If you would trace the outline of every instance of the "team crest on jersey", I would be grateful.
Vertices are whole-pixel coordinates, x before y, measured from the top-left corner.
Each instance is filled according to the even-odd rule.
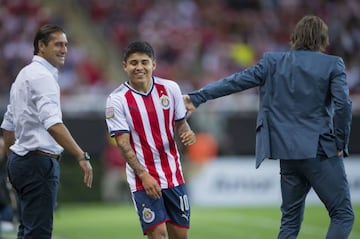
[[[106,120],[107,119],[115,117],[114,116],[114,108],[112,107],[107,107],[105,111]]]
[[[146,223],[150,223],[154,221],[155,217],[155,213],[150,209],[148,208],[144,208],[142,212],[143,221]]]
[[[164,109],[168,109],[170,105],[169,99],[167,95],[162,95],[160,98],[160,100],[161,104]]]

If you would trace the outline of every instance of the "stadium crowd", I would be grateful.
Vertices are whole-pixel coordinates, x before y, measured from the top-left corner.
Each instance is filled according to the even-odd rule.
[[[158,62],[156,74],[177,81],[185,92],[198,88],[213,80],[253,64],[265,51],[276,50],[284,50],[288,48],[289,34],[292,27],[304,14],[317,14],[329,24],[330,42],[329,53],[341,56],[345,61],[352,95],[360,94],[360,14],[360,2],[356,0],[325,0],[321,1],[305,0],[222,0],[178,0],[174,1],[162,0],[78,0],[84,10],[84,17],[88,17],[95,26],[102,30],[107,39],[114,42],[121,58],[121,50],[131,41],[137,39],[149,41],[156,48]],[[1,95],[8,94],[9,87],[19,69],[31,59],[32,55],[31,35],[38,26],[46,22],[64,24],[62,16],[49,14],[45,5],[40,1],[16,0],[0,0],[0,58],[0,91]],[[64,96],[77,94],[82,91],[97,94],[108,94],[108,81],[94,59],[90,59],[76,39],[70,39],[71,45],[65,67],[61,69],[60,82]],[[92,86],[105,89],[91,91]],[[246,92],[247,95],[256,94],[255,90]],[[118,83],[122,79],[115,79]]]
[[[360,82],[359,69],[360,21],[358,13],[360,9],[360,2],[355,0],[339,0],[323,1],[301,0],[244,0],[240,1],[232,0],[219,1],[215,0],[181,0],[177,1],[157,0],[148,1],[134,0],[117,1],[113,0],[93,0],[89,1],[82,1],[93,21],[97,23],[111,39],[115,41],[120,50],[130,41],[137,38],[146,39],[156,46],[161,63],[157,73],[178,80],[182,85],[185,91],[190,88],[197,88],[203,85],[208,81],[236,71],[240,68],[251,65],[261,56],[264,51],[288,49],[289,31],[304,14],[314,14],[319,15],[328,22],[331,39],[330,53],[337,54],[343,57],[348,67],[350,83],[354,92],[359,92]]]
[[[0,0],[0,57],[3,61],[0,61],[0,95],[8,95],[10,86],[20,69],[31,61],[33,54],[33,44],[32,46],[33,35],[41,25],[48,23],[52,23],[64,26],[65,22],[62,15],[55,14],[38,0],[33,1],[25,0]],[[65,66],[61,68],[59,82],[63,95],[77,94],[80,92],[89,92],[88,89],[95,85],[104,85],[105,81],[102,70],[97,65],[95,59],[89,58],[87,53],[81,45],[76,39],[68,39],[70,48],[66,59]],[[105,89],[102,93],[109,93]]]

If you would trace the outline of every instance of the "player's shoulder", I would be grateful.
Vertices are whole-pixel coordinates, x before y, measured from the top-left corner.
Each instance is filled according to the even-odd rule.
[[[125,94],[125,93],[128,89],[123,82],[121,85],[116,88],[111,92],[109,96],[117,96]]]
[[[156,76],[153,77],[155,83],[167,85],[167,84],[171,85],[172,84],[176,84],[176,82],[172,81],[172,80]]]
[[[159,77],[153,77],[155,85],[156,84],[163,85],[164,87],[169,88],[179,88],[179,87],[178,83],[172,80],[167,79]]]
[[[129,90],[125,85],[123,82],[121,85],[116,88],[109,94],[107,98],[109,102],[110,101],[117,101],[122,99],[127,91]]]

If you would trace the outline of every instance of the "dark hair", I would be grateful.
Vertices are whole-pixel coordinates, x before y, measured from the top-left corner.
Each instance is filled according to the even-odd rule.
[[[60,32],[65,33],[65,31],[59,26],[51,24],[47,24],[42,26],[41,26],[35,36],[33,44],[34,48],[34,55],[37,55],[39,52],[39,48],[38,43],[41,41],[47,46],[49,42],[51,39],[51,34],[56,32]]]
[[[155,57],[155,54],[153,49],[151,45],[148,42],[144,41],[137,41],[130,43],[124,51],[123,56],[123,61],[126,61],[131,54],[136,53],[143,53],[147,55],[152,59],[156,58]]]
[[[329,44],[328,27],[324,21],[320,18],[316,16],[309,15],[302,18],[297,24],[294,30],[291,35],[290,40],[290,44],[292,49],[296,50],[305,49],[303,50],[321,51],[325,51],[325,49]]]

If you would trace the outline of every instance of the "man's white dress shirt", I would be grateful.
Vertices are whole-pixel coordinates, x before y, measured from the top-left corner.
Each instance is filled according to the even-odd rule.
[[[57,123],[62,123],[62,115],[60,101],[60,90],[58,82],[58,69],[52,65],[42,57],[35,55],[31,63],[23,68],[19,73],[14,83],[12,84],[10,94],[10,102],[7,108],[1,127],[9,131],[14,131],[16,140],[14,145],[9,148],[15,153],[22,156],[33,150],[39,150],[54,154],[61,154],[63,149],[46,130]]]

